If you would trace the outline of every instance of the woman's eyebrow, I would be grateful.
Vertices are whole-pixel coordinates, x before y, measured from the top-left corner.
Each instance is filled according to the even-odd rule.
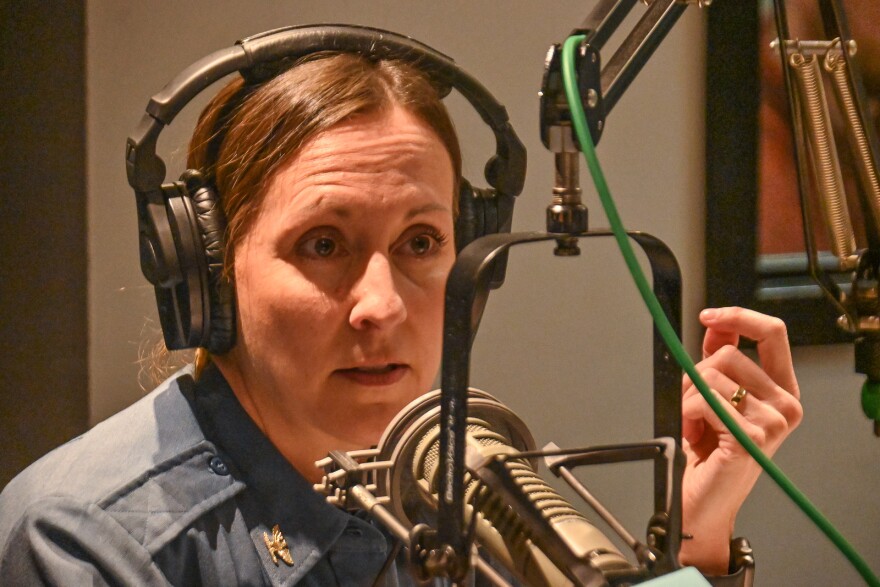
[[[352,212],[347,205],[341,205],[331,200],[326,200],[322,197],[304,206],[301,211],[309,213],[317,212],[324,213],[329,213],[344,218],[349,218],[352,216]]]
[[[432,202],[412,209],[407,212],[406,217],[408,220],[421,214],[440,211],[441,212],[447,212],[451,213],[451,209],[449,207],[442,204]]]

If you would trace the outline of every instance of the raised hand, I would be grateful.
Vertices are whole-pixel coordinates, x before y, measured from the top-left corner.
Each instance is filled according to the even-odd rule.
[[[802,419],[799,388],[795,377],[785,325],[781,320],[743,308],[705,309],[699,317],[706,330],[703,343],[703,360],[697,364],[698,371],[724,406],[751,439],[768,455],[772,455]],[[681,563],[697,566],[707,574],[726,574],[729,556],[728,542],[732,535],[736,514],[761,473],[761,468],[737,441],[700,394],[689,378],[685,377],[683,385],[683,443],[687,461],[683,484],[683,532],[694,537],[682,542]],[[757,342],[757,364],[737,348],[741,336]]]

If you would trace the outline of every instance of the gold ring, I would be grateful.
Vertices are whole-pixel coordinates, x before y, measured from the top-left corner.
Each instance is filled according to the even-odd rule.
[[[736,408],[742,402],[743,398],[747,395],[748,391],[741,385],[734,393],[730,399],[730,404]]]

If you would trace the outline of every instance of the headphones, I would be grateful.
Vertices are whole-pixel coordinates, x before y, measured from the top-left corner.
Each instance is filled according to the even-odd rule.
[[[462,177],[458,216],[455,226],[455,242],[458,252],[471,241],[488,234],[510,231],[514,199],[523,189],[526,165],[526,151],[510,124],[506,110],[477,80],[459,68],[452,59],[413,39],[378,29],[343,25],[325,25],[280,28],[240,40],[234,46],[212,53],[188,67],[151,98],[142,119],[126,143],[126,162],[128,181],[136,193],[141,271],[154,287],[166,346],[171,350],[202,347],[217,355],[229,351],[236,341],[235,289],[223,274],[226,222],[218,196],[199,170],[185,170],[179,181],[165,182],[166,165],[156,152],[158,135],[192,99],[211,84],[236,71],[250,84],[262,84],[311,53],[326,51],[355,53],[371,60],[393,59],[403,61],[426,75],[444,98],[453,88],[466,98],[495,135],[496,152],[485,165],[485,176],[490,188],[475,188]],[[502,263],[492,283],[496,287],[501,285],[504,267]]]

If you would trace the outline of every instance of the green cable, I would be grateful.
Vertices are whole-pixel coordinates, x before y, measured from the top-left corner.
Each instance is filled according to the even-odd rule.
[[[647,280],[638,262],[630,244],[596,155],[577,87],[574,63],[575,47],[585,40],[585,35],[574,35],[565,41],[562,54],[562,71],[566,96],[571,112],[573,126],[615,238],[630,272],[642,297],[648,308],[659,331],[671,353],[712,409],[739,442],[769,475],[850,561],[869,586],[880,587],[880,581],[859,554],[830,522],[788,478],[781,470],[745,433],[712,393],[682,345]]]

